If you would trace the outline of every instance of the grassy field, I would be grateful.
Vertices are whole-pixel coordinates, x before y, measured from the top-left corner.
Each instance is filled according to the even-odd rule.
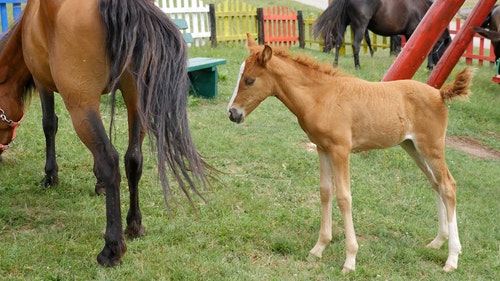
[[[102,248],[105,223],[105,197],[95,195],[91,155],[77,138],[61,100],[57,98],[57,113],[60,118],[57,145],[60,174],[60,186],[43,190],[38,183],[43,178],[44,156],[44,140],[41,124],[41,109],[37,98],[32,100],[12,148],[4,154],[0,167],[0,279],[5,280],[500,280],[500,191],[500,160],[479,159],[453,149],[447,149],[447,163],[458,184],[458,224],[463,250],[456,273],[444,273],[441,269],[447,257],[447,247],[437,250],[426,249],[425,245],[433,239],[437,230],[435,199],[427,181],[408,156],[399,148],[351,155],[351,167],[354,219],[359,245],[357,272],[344,276],[340,273],[345,258],[343,226],[339,210],[334,206],[333,242],[325,251],[322,259],[312,260],[307,258],[308,251],[313,247],[318,235],[320,211],[317,156],[305,149],[304,145],[308,140],[296,123],[295,117],[276,99],[270,98],[254,111],[242,125],[233,124],[227,119],[226,106],[235,86],[238,70],[247,53],[243,45],[220,45],[216,48],[204,47],[190,49],[190,56],[226,57],[227,64],[219,67],[219,97],[213,100],[191,98],[189,108],[191,130],[198,148],[210,164],[224,172],[209,190],[202,191],[207,201],[196,199],[197,213],[191,208],[181,192],[174,188],[170,213],[165,206],[154,163],[147,152],[140,197],[147,235],[142,238],[127,242],[128,250],[121,265],[112,269],[100,267],[94,259]],[[500,103],[499,86],[490,81],[494,67],[478,67],[472,90],[474,94],[468,102],[456,101],[450,104],[449,135],[474,137],[493,149],[500,150]],[[339,63],[346,72],[370,80],[380,80],[394,59],[385,51],[378,51],[373,58],[363,55],[361,59],[362,69],[355,71],[351,55],[342,56]],[[117,111],[113,140],[121,156],[125,154],[127,139],[126,111],[122,107]],[[332,55],[310,50],[292,48],[293,52],[307,53],[320,61],[332,62]],[[122,214],[128,210],[128,187],[122,183]],[[425,81],[429,71],[421,68],[414,79]],[[109,109],[103,102],[102,115],[108,116]],[[459,63],[452,75],[466,64]]]

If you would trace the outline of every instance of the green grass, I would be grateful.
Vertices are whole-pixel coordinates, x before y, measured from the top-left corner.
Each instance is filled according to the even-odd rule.
[[[94,259],[102,248],[105,223],[104,197],[95,196],[91,156],[74,133],[69,117],[60,99],[56,100],[59,123],[57,146],[60,169],[60,186],[43,190],[37,183],[43,178],[44,156],[44,140],[41,125],[41,110],[37,98],[33,100],[11,149],[4,154],[0,167],[0,276],[2,280],[356,280],[494,280],[500,279],[499,161],[474,158],[456,150],[447,149],[447,163],[458,184],[458,223],[463,250],[457,272],[449,274],[441,271],[447,256],[447,247],[433,251],[424,247],[435,237],[437,229],[436,209],[434,195],[423,175],[400,147],[352,155],[351,165],[354,221],[360,246],[356,273],[344,276],[340,273],[345,258],[342,220],[337,206],[333,208],[334,236],[322,259],[309,261],[306,257],[318,236],[320,211],[317,156],[302,148],[307,138],[297,125],[295,117],[273,97],[265,101],[240,125],[233,124],[227,119],[226,106],[235,86],[238,70],[247,53],[243,45],[220,45],[216,47],[190,48],[191,56],[225,57],[228,64],[219,67],[219,98],[214,100],[191,98],[189,110],[191,130],[198,149],[213,166],[224,172],[211,188],[203,192],[208,201],[196,200],[197,215],[190,207],[183,195],[174,187],[171,213],[166,210],[151,157],[147,152],[140,197],[147,235],[134,241],[127,241],[128,250],[121,265],[113,269],[100,267]],[[472,89],[474,93],[469,102],[456,101],[450,104],[449,134],[474,136],[495,149],[500,149],[500,98],[497,85],[489,81],[495,69],[487,66],[478,68]],[[342,56],[339,63],[345,71],[369,80],[380,80],[394,58],[379,50],[374,58],[361,56],[362,70],[355,71],[351,55]],[[126,109],[120,108],[117,113],[113,139],[122,158],[125,152],[127,140]],[[294,52],[307,52],[320,61],[332,62],[332,55],[293,48]],[[127,185],[122,183],[122,214],[128,209]],[[422,67],[415,78],[424,82],[429,73]],[[104,105],[103,116],[110,110]],[[466,66],[460,62],[456,69]]]

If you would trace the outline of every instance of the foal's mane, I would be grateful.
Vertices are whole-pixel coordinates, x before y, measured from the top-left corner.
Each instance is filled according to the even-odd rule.
[[[301,54],[303,53],[296,54],[292,54],[287,48],[281,47],[272,47],[273,55],[281,58],[291,60],[298,64],[306,67],[312,70],[332,76],[343,77],[350,77],[350,75],[343,72],[340,68],[334,67],[330,64],[325,62],[321,63],[317,62],[313,57],[307,54]],[[262,52],[263,46],[257,46],[252,49],[252,54],[255,56]]]

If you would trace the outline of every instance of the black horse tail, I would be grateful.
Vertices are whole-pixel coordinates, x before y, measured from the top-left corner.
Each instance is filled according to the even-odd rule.
[[[321,35],[324,39],[327,47],[332,47],[335,45],[336,39],[341,36],[342,28],[347,22],[347,16],[346,12],[347,8],[347,0],[336,0],[331,2],[331,3],[315,22],[313,27],[314,37],[317,37]]]
[[[182,190],[193,204],[188,188],[190,188],[201,197],[196,187],[197,183],[202,183],[204,187],[209,183],[203,169],[204,163],[196,150],[192,140],[188,125],[187,110],[187,101],[189,90],[189,81],[187,71],[187,45],[175,24],[159,9],[149,1],[125,0],[100,0],[99,9],[106,32],[106,49],[110,59],[110,89],[113,95],[116,91],[122,74],[127,71],[134,76],[138,94],[138,104],[140,117],[143,125],[148,131],[152,146],[156,145],[159,177],[163,187],[165,199],[168,205],[167,194],[170,189],[167,173],[167,168],[171,171]],[[112,112],[114,107],[113,101]]]

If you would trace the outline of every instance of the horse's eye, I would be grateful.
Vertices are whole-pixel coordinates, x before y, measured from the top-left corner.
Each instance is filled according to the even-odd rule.
[[[255,79],[250,77],[247,77],[244,79],[245,85],[252,85],[255,81]]]

